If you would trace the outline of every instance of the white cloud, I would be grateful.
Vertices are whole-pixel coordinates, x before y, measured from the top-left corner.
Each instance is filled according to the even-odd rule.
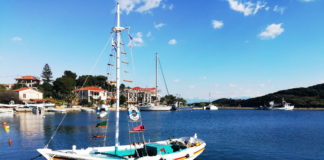
[[[235,84],[231,83],[227,85],[231,88],[236,88],[238,86]]]
[[[143,36],[144,35],[140,32],[137,32],[130,42],[129,41],[129,46],[134,47],[141,47],[142,46],[144,42],[142,38]]]
[[[264,2],[258,1],[255,3],[254,3],[250,1],[246,2],[242,2],[237,0],[227,0],[230,6],[230,8],[236,11],[240,12],[244,14],[244,16],[254,15],[260,10],[265,7],[266,7],[266,3]]]
[[[174,81],[173,79],[173,82],[178,83],[182,80],[179,79],[175,79]]]
[[[273,11],[278,13],[283,14],[285,10],[285,7],[281,7],[277,5],[273,8]]]
[[[212,24],[214,29],[219,29],[223,27],[224,23],[221,21],[216,20],[212,20]]]
[[[193,89],[197,87],[194,85],[189,85],[188,88]]]
[[[264,83],[263,83],[261,83],[256,86],[263,88],[266,86]]]
[[[13,38],[12,36],[11,41],[17,42],[18,41],[22,41],[23,39],[21,37],[17,36],[14,37]]]
[[[162,7],[164,9],[173,10],[174,6],[173,4],[167,5],[168,4],[163,4]]]
[[[178,42],[174,39],[172,39],[168,41],[168,44],[170,45],[174,45]]]
[[[154,24],[154,27],[157,29],[159,29],[165,26],[167,24],[161,23],[157,24]]]
[[[172,3],[171,5],[169,5],[168,9],[171,10],[173,10],[174,6]]]
[[[151,31],[150,33],[149,31],[146,35],[146,37],[150,38],[152,35]]]
[[[133,11],[139,12],[141,13],[150,11],[152,9],[159,7],[162,0],[115,0],[119,2],[121,11],[125,11],[128,14]]]
[[[262,39],[273,39],[275,38],[284,32],[284,28],[282,28],[282,23],[278,24],[274,24],[268,25],[266,29],[264,31],[259,34],[259,37]]]

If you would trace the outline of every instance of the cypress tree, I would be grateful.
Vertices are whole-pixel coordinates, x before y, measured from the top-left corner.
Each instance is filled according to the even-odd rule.
[[[44,68],[43,69],[42,76],[41,74],[42,79],[44,82],[45,83],[50,83],[52,80],[51,81],[52,77],[52,72],[48,64],[45,64]]]

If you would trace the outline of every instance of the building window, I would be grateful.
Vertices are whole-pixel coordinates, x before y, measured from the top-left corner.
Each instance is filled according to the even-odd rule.
[[[26,98],[26,94],[23,94],[23,98]]]

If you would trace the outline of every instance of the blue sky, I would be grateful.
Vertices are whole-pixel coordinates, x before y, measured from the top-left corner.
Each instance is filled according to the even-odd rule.
[[[129,32],[134,38],[133,56],[129,56],[132,74],[126,77],[134,80],[133,86],[154,87],[154,52],[159,53],[170,92],[191,99],[208,99],[210,93],[212,99],[226,97],[254,97],[284,89],[296,87],[305,87],[324,82],[324,31],[324,1],[318,0],[282,0],[278,1],[262,0],[205,0],[201,2],[190,0],[183,1],[177,0],[120,0],[121,7],[123,12],[121,22],[123,26],[132,26]],[[29,75],[40,76],[43,67],[47,62],[53,71],[54,77],[62,76],[64,70],[70,70],[80,75],[88,74],[101,75],[107,73],[107,66],[109,50],[101,54],[102,49],[110,38],[110,32],[115,22],[114,10],[115,2],[104,0],[59,0],[55,1],[45,0],[34,0],[30,1],[18,0],[0,0],[0,83],[13,83],[15,78],[22,75]],[[127,30],[122,38],[128,43]],[[160,83],[162,92],[165,93],[164,84]]]

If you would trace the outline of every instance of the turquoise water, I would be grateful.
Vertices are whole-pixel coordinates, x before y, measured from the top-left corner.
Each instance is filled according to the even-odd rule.
[[[216,111],[194,110],[192,111],[160,112],[142,112],[142,117],[146,128],[145,137],[147,141],[155,141],[175,137],[191,136],[197,133],[198,137],[206,141],[207,145],[206,149],[198,159],[203,160],[207,159],[238,160],[262,160],[275,159],[280,160],[284,159],[305,160],[309,160],[324,159],[324,111],[270,111],[248,110],[222,110]],[[10,131],[6,132],[1,126],[0,131],[0,159],[16,159],[27,160],[39,155],[34,149],[44,147],[49,140],[55,129],[64,115],[62,114],[47,114],[44,116],[39,116],[28,113],[21,113],[13,116],[0,116],[0,122],[6,121],[11,127]],[[93,141],[89,137],[96,134],[96,131],[91,127],[97,123],[96,114],[82,113],[68,113],[62,126],[53,140],[49,145],[50,148],[59,149],[70,149],[73,144],[77,144],[77,148],[84,148],[88,146],[101,145],[103,141]],[[127,112],[121,112],[121,144],[128,144],[127,119]],[[110,116],[107,144],[114,145],[114,121],[113,123],[114,111]],[[12,138],[12,146],[8,145],[8,138]]]

